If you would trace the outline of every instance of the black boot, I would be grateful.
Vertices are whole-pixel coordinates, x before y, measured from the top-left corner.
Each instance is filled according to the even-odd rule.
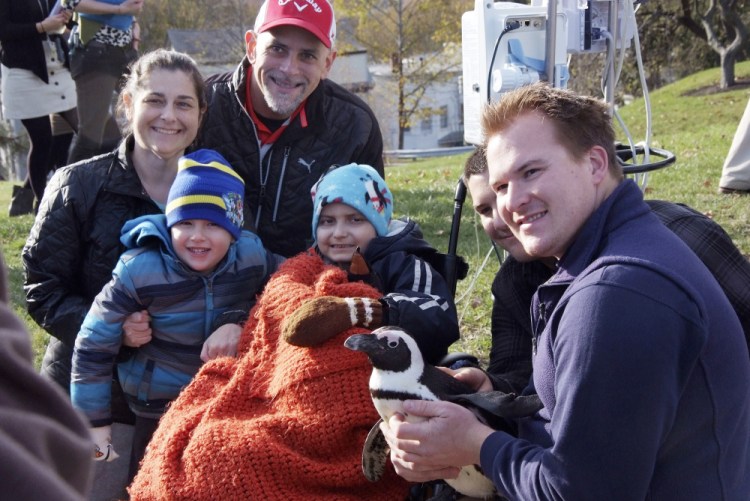
[[[14,185],[13,188],[11,201],[9,207],[9,216],[11,217],[34,213],[34,195],[32,189],[17,185]]]

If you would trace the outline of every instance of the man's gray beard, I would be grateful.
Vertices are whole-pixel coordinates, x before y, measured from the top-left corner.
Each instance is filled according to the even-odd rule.
[[[292,98],[288,96],[278,97],[267,91],[264,91],[264,97],[269,108],[275,113],[281,116],[288,117],[295,111],[302,101],[302,95]]]

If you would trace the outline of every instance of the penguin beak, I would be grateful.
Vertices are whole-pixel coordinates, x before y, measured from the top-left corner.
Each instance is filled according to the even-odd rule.
[[[382,350],[383,346],[379,342],[377,336],[370,334],[357,334],[351,336],[344,341],[344,346],[352,350],[363,352],[370,355]]]

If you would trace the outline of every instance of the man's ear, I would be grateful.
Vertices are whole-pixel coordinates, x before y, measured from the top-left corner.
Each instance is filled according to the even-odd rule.
[[[605,177],[609,175],[609,164],[607,152],[603,147],[596,145],[591,148],[588,153],[588,157],[590,164],[592,177],[596,185],[599,184]]]
[[[321,79],[326,79],[332,67],[332,65],[337,55],[337,52],[331,49],[326,57],[325,62],[325,68],[322,74]]]
[[[255,48],[257,44],[257,36],[252,30],[248,30],[245,34],[246,54],[251,64],[253,64],[255,60]]]

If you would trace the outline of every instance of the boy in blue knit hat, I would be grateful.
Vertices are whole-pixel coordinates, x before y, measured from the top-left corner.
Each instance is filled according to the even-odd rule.
[[[283,336],[290,343],[303,346],[315,345],[354,325],[372,329],[385,325],[398,325],[415,337],[426,360],[434,364],[447,353],[448,346],[459,338],[457,313],[447,281],[428,264],[437,252],[423,237],[418,225],[412,220],[392,219],[394,198],[382,177],[370,165],[350,164],[331,169],[312,187],[313,209],[312,231],[315,238],[315,250],[326,262],[348,269],[353,279],[362,278],[363,271],[354,269],[362,257],[366,265],[367,281],[384,293],[378,302],[363,298],[318,297],[306,303],[292,315],[285,325]]]
[[[74,406],[82,411],[90,421],[95,445],[94,459],[110,461],[119,457],[111,446],[110,388],[115,359],[121,345],[123,323],[131,313],[147,310],[151,320],[152,338],[128,359],[117,363],[118,374],[128,402],[136,417],[129,475],[132,481],[149,440],[165,408],[191,380],[204,361],[219,354],[235,356],[238,339],[228,340],[213,334],[217,326],[246,317],[258,293],[284,258],[266,251],[256,235],[242,230],[244,183],[221,155],[212,150],[199,150],[180,159],[177,174],[169,193],[165,214],[143,216],[127,222],[122,229],[121,240],[128,250],[121,257],[113,272],[113,277],[96,298],[82,325],[75,344],[71,385],[71,398]]]

